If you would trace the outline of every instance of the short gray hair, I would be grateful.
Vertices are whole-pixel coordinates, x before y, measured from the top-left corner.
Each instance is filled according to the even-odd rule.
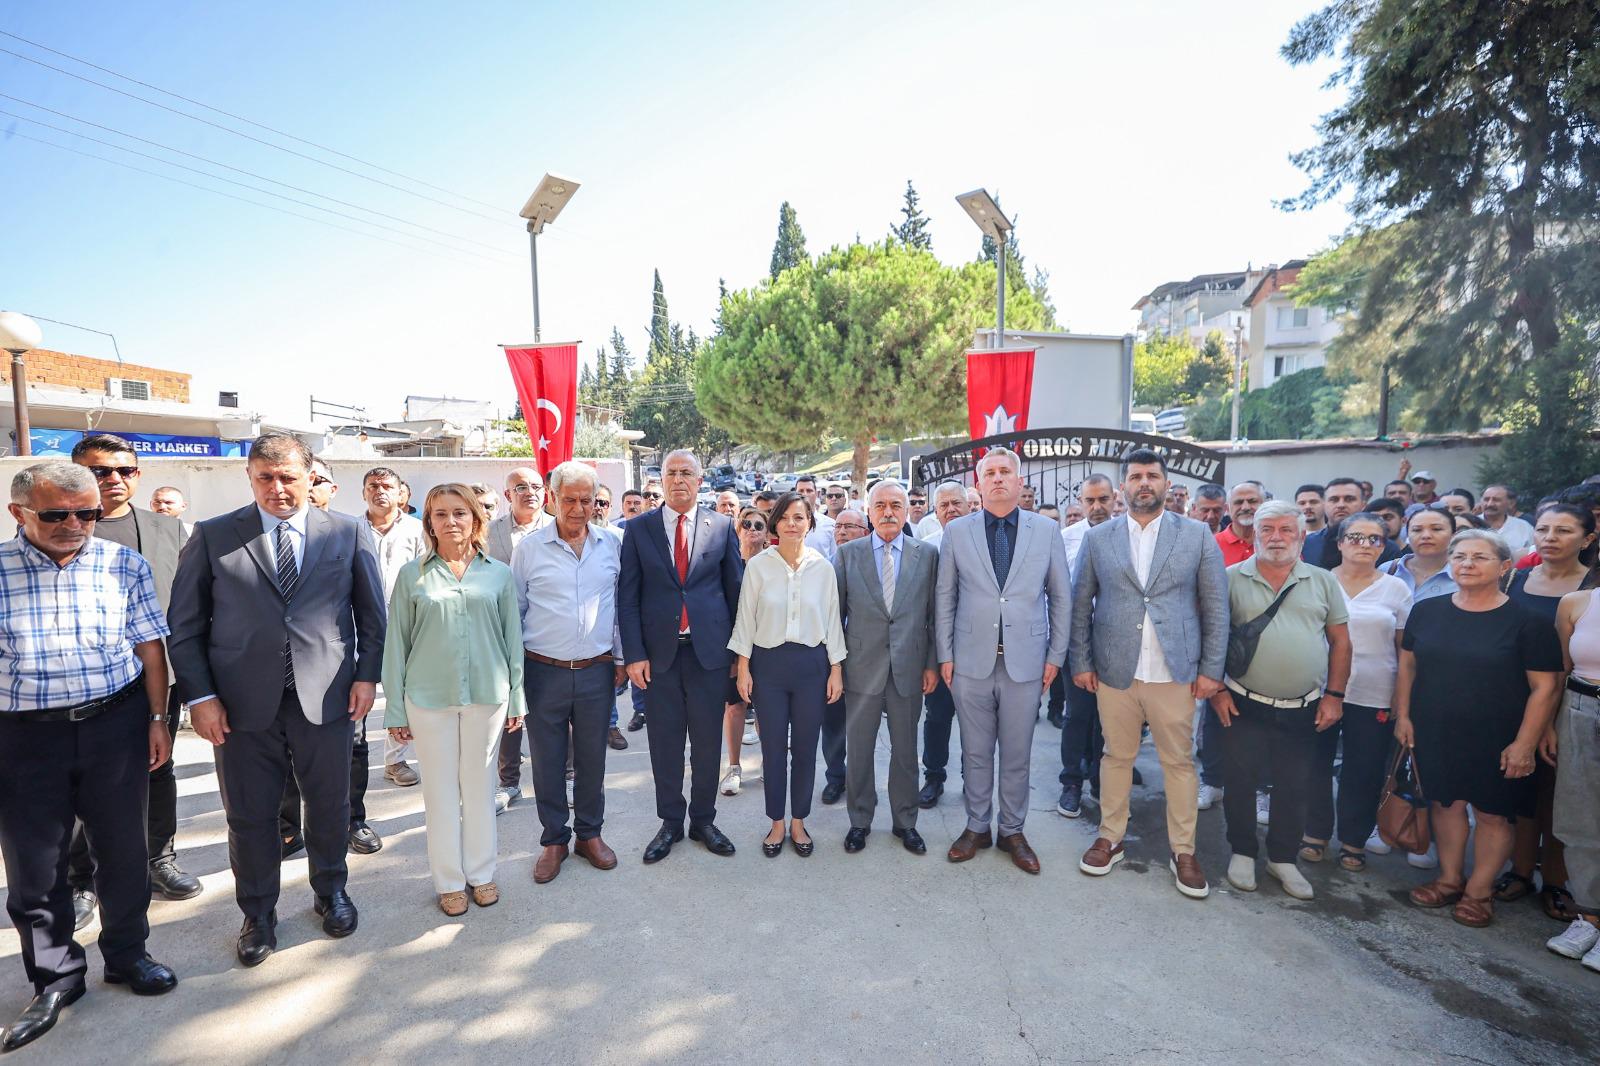
[[[597,473],[593,467],[576,460],[568,460],[555,467],[549,474],[548,482],[550,493],[558,498],[568,483],[578,481],[588,481],[592,491],[597,491],[599,483]]]
[[[1488,529],[1468,528],[1454,534],[1448,544],[1447,555],[1454,552],[1458,544],[1473,540],[1480,540],[1489,543],[1502,563],[1512,560],[1512,553],[1507,542],[1501,534]]]
[[[1111,488],[1115,489],[1115,482],[1105,473],[1096,472],[1088,474],[1080,483],[1079,488],[1080,494],[1082,489],[1092,483],[1102,483]]]
[[[675,458],[684,458],[691,462],[697,475],[703,474],[703,468],[697,456],[690,449],[676,449],[667,453],[662,462],[663,472],[667,464]]]
[[[1020,477],[1021,471],[1021,463],[1020,456],[1015,452],[1009,449],[1001,447],[989,448],[979,461],[976,468],[976,473],[981,475],[985,465],[992,459],[997,457],[1009,460],[1014,469]]]
[[[868,492],[867,503],[869,507],[877,496],[884,491],[892,491],[897,492],[909,502],[909,496],[906,490],[899,482],[887,479],[875,483]]]
[[[947,480],[940,483],[936,488],[933,495],[935,501],[942,496],[957,493],[965,500],[966,487],[958,481]]]
[[[1263,503],[1257,510],[1254,517],[1254,521],[1257,527],[1265,520],[1287,517],[1294,517],[1302,533],[1304,528],[1304,519],[1298,507],[1291,502],[1279,500],[1274,500]]]
[[[49,484],[68,492],[79,493],[98,492],[98,484],[94,475],[88,468],[66,460],[50,460],[26,467],[15,475],[11,484],[11,502],[24,506],[30,505],[33,491],[38,485]]]

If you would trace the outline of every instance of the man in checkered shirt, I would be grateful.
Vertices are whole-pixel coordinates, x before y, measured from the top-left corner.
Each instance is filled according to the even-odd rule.
[[[149,564],[135,551],[92,536],[102,508],[95,478],[88,469],[61,460],[29,466],[13,478],[9,511],[20,527],[16,538],[0,544],[0,767],[0,845],[8,877],[7,908],[21,941],[24,967],[36,995],[0,1039],[0,1051],[10,1051],[40,1037],[54,1025],[62,1009],[84,995],[87,957],[75,939],[71,889],[64,874],[74,819],[83,821],[95,860],[105,980],[146,996],[164,993],[177,985],[176,975],[146,953],[150,886],[145,826],[149,770],[170,758],[171,738],[166,725],[167,676],[162,639],[168,632]]]

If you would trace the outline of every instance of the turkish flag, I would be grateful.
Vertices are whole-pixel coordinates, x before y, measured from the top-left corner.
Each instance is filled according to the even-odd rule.
[[[979,349],[967,352],[968,408],[970,437],[974,440],[1027,429],[1036,348],[1013,350]]]
[[[572,458],[575,422],[577,413],[578,343],[573,342],[519,347],[503,346],[534,452],[537,468],[544,477],[557,465]]]

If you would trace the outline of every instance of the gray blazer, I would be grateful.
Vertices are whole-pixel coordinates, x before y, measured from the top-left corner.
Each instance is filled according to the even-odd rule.
[[[151,566],[159,602],[164,611],[170,608],[171,593],[177,570],[181,551],[189,536],[183,524],[179,519],[134,507],[133,520],[138,533],[141,554]]]
[[[275,553],[254,503],[234,512],[198,523],[180,558],[169,613],[169,655],[174,665],[180,697],[187,702],[213,694],[221,699],[233,730],[265,730],[275,719],[284,689],[283,648],[289,642],[300,705],[308,720],[321,725],[347,714],[351,682],[380,680],[385,624],[381,581],[373,555],[358,548],[355,519],[309,507],[300,579],[291,603],[286,603],[277,585]]]
[[[938,551],[909,537],[903,538],[892,612],[885,608],[881,577],[874,563],[874,533],[839,546],[835,564],[847,653],[843,666],[844,689],[873,696],[882,693],[892,678],[896,690],[902,697],[921,697],[923,671],[936,667],[933,633],[933,601],[938,569]]]
[[[511,536],[512,516],[508,510],[489,522],[487,534],[487,551],[491,558],[510,565],[512,560],[513,543]],[[541,528],[552,519],[542,509],[536,512],[534,530]]]
[[[1173,681],[1188,684],[1199,674],[1221,680],[1229,630],[1229,602],[1226,572],[1214,535],[1205,524],[1164,511],[1151,564],[1148,586],[1140,586],[1131,553],[1127,515],[1114,518],[1087,531],[1076,565],[1070,662],[1073,675],[1094,670],[1102,683],[1121,690],[1132,686],[1139,656],[1144,616],[1147,610]]]
[[[1060,668],[1066,660],[1072,609],[1072,592],[1059,527],[1049,518],[1019,509],[1017,537],[1005,587],[999,589],[989,552],[983,511],[952,520],[943,530],[936,598],[936,633],[938,661],[953,663],[955,673],[984,679],[993,672],[1003,632],[1005,671],[1014,682],[1040,681],[1046,661]]]

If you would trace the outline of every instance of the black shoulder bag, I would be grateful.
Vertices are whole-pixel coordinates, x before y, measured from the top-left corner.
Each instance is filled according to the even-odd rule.
[[[1298,582],[1291,582],[1265,611],[1251,621],[1230,625],[1225,666],[1226,675],[1235,679],[1242,677],[1248,670],[1256,653],[1260,637],[1275,616],[1284,601]]]

